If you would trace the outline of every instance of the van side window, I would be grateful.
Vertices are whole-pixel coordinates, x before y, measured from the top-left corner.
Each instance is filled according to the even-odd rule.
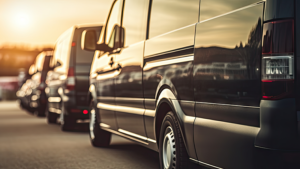
[[[255,3],[260,1],[258,0],[245,0],[247,1],[239,0],[201,0],[200,11],[200,21],[203,21],[217,16],[246,6]]]
[[[73,27],[72,27],[65,32],[61,36],[58,41],[56,47],[54,54],[55,60],[60,62],[62,64],[60,67],[56,67],[55,70],[56,71],[61,72],[65,72],[69,63],[68,61],[70,56],[70,50],[72,41],[73,33]]]
[[[106,26],[105,38],[105,42],[106,44],[110,44],[112,43],[113,45],[113,42],[111,42],[111,36],[113,35],[115,28],[116,25],[119,25],[120,21],[120,6],[121,8],[120,2],[122,1],[118,0],[115,2],[110,15],[109,18],[109,19]],[[114,42],[114,39],[113,40]]]
[[[140,41],[145,40],[146,36],[147,15],[148,13],[149,0],[126,0],[125,3],[123,15],[123,26],[125,34],[124,37],[124,46],[128,46],[132,44],[136,43]]]
[[[57,61],[60,60],[61,50],[61,46],[62,46],[60,41],[58,41],[55,47],[53,58],[54,64],[53,62],[53,66],[55,66]]]
[[[152,5],[151,15],[150,22],[150,28],[149,37],[151,38],[170,31],[198,22],[199,10],[199,0],[153,0]]]

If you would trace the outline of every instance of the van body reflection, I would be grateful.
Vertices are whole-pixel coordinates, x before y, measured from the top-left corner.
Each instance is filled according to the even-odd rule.
[[[241,169],[268,168],[275,165],[269,161],[274,154],[281,156],[287,150],[300,150],[297,144],[298,138],[296,122],[295,98],[290,94],[292,90],[278,90],[278,96],[263,87],[275,84],[283,84],[268,89],[283,87],[287,83],[292,85],[294,81],[293,66],[293,50],[286,53],[271,53],[279,45],[280,49],[295,49],[289,45],[294,43],[289,36],[278,36],[279,31],[292,31],[288,35],[293,34],[292,24],[293,20],[289,12],[284,14],[280,13],[293,5],[292,0],[283,5],[281,0],[269,0],[265,1],[253,0],[246,1],[234,0],[223,1],[219,0],[179,0],[114,0],[104,28],[97,43],[96,36],[90,37],[86,36],[84,40],[89,43],[82,43],[82,49],[95,51],[94,59],[91,67],[89,96],[91,114],[90,119],[90,139],[93,146],[100,147],[110,146],[111,132],[137,142],[144,146],[159,152],[160,168],[192,168],[193,163],[209,168],[224,168]],[[285,103],[289,105],[287,116],[282,115]],[[271,50],[267,53],[262,52],[272,45]],[[271,6],[276,6],[278,10],[269,10]],[[278,81],[278,77],[287,78],[288,82],[284,78]],[[284,21],[272,22],[279,19]],[[286,126],[278,124],[290,124]],[[290,138],[288,142],[285,138]]]

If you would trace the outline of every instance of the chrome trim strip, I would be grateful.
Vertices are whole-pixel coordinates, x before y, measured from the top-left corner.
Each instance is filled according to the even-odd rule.
[[[141,98],[137,98],[123,97],[116,97],[104,96],[100,96],[96,98],[98,99],[101,100],[99,99],[108,100],[124,100],[133,101],[146,100],[151,101],[155,101],[155,99],[149,99]]]
[[[119,71],[114,71],[114,72],[99,74],[96,79],[97,80],[102,80],[115,77],[115,76],[119,74]]]
[[[209,164],[202,162],[198,160],[196,160],[192,158],[189,159],[194,162],[199,164],[200,165],[211,168],[212,169],[222,169],[222,168]]]
[[[124,100],[133,101],[137,101],[142,100],[143,102],[144,98],[137,98],[123,97],[116,97],[116,100]]]
[[[178,63],[192,61],[194,60],[194,55],[190,55],[186,56],[178,58],[166,60],[159,61],[147,62],[144,68],[144,70],[145,70],[156,67],[160,66],[173,64]]]
[[[102,129],[112,133],[126,138],[132,140],[143,144],[148,145],[148,143],[135,138],[119,132],[111,129],[106,128],[102,128]]]
[[[58,113],[56,114],[61,114],[61,110],[60,109],[52,108],[47,109],[51,112]]]
[[[186,51],[184,50],[194,49],[194,45],[189,45],[191,46],[182,47],[184,48],[178,48],[173,50],[165,51],[167,52],[162,52],[150,55],[144,56],[145,61],[146,60],[161,56],[162,56],[175,53],[177,52]],[[162,59],[159,60],[165,60],[169,58],[170,59],[173,58],[177,58],[182,57],[188,55],[190,55],[195,52],[190,52],[189,54],[181,55],[173,57],[170,58],[169,57]]]
[[[147,141],[148,139],[149,138],[133,133],[122,129],[118,129],[118,131],[124,134],[132,136],[140,139],[143,140]]]
[[[129,135],[136,138],[147,141],[154,143],[156,143],[156,140],[154,140],[150,138],[145,137],[131,132],[121,129],[118,129],[118,132],[128,135]]]
[[[198,161],[192,158],[190,158],[190,160],[196,163],[198,163]]]
[[[145,109],[131,107],[123,106],[118,106],[109,104],[99,103],[97,104],[97,108],[102,109],[113,111],[122,112],[135,114],[144,115]]]
[[[155,140],[149,138],[147,139],[149,142],[156,143],[156,140]]]
[[[155,117],[156,110],[154,110],[146,109],[145,114],[144,112],[144,116]]]
[[[98,124],[102,127],[106,128],[110,128],[110,125],[103,123]]]
[[[59,97],[49,97],[48,100],[50,102],[60,102],[61,100],[61,98]]]
[[[156,99],[152,99],[146,98],[143,100],[148,101],[156,101]]]
[[[115,97],[104,96],[100,96],[96,98],[98,99],[101,100],[99,99],[108,100],[115,100]]]
[[[248,106],[237,105],[225,104],[214,103],[204,102],[194,102],[197,104],[205,104],[214,105],[227,106],[236,107],[251,108],[260,109],[260,107]]]

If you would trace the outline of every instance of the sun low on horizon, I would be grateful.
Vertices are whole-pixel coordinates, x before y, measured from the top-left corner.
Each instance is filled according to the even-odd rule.
[[[30,24],[31,24],[30,16],[26,13],[25,12],[21,13],[23,12],[18,12],[18,14],[17,12],[13,18],[13,22],[16,29],[22,28],[20,29],[25,29],[31,26]]]
[[[55,44],[56,40],[62,33],[73,25],[91,23],[104,23],[108,14],[111,5],[114,0],[82,0],[78,1],[64,0],[65,1],[57,0],[29,0],[25,1],[21,0],[0,0],[0,25],[1,23],[0,32],[0,47],[4,44],[25,44],[34,46],[53,45]]]

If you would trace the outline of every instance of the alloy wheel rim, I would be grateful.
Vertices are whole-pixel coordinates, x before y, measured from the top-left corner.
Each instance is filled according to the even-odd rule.
[[[93,109],[91,109],[90,120],[89,126],[90,132],[90,136],[92,140],[95,138],[94,132],[95,118],[96,120],[95,110]]]
[[[172,128],[170,126],[166,128],[166,130],[167,134],[165,136],[163,142],[163,163],[164,169],[175,169],[176,163],[176,154],[175,143],[175,139]]]

